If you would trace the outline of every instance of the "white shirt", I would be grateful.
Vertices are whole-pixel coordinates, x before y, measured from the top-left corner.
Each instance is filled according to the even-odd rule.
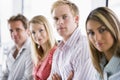
[[[14,48],[13,46],[10,52],[7,56],[6,65],[6,69],[7,70],[3,71],[3,75],[2,80],[33,80],[32,73],[33,65],[31,55],[31,48],[30,50],[31,46],[30,48],[31,43],[30,45],[30,40],[26,40],[26,41],[18,53],[17,57],[16,55],[16,60],[13,56],[14,52],[16,49],[15,45]]]
[[[80,29],[78,27],[73,33],[70,38],[65,42],[67,43],[63,43],[63,41],[60,43],[58,47],[53,56],[53,58],[52,69],[49,77],[48,80],[52,80],[51,76],[55,73],[57,73],[62,79],[63,80],[67,80],[69,74],[72,70],[74,73],[74,75],[73,80],[94,80],[94,70],[93,66],[89,57],[89,50],[88,43],[85,36],[81,35]]]

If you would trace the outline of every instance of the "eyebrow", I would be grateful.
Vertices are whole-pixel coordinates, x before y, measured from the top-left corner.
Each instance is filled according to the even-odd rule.
[[[103,27],[106,28],[105,25],[102,25],[97,28],[98,29],[99,29]]]
[[[97,30],[105,26],[106,25],[100,25],[97,29]],[[92,31],[92,29],[87,29],[87,31]]]
[[[69,15],[65,13],[59,16],[64,16]],[[56,16],[52,17],[55,18],[59,18]]]

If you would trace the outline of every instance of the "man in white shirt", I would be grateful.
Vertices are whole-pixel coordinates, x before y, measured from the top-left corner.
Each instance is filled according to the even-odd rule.
[[[15,45],[11,47],[11,48],[7,56],[6,62],[5,66],[6,66],[5,70],[3,71],[3,75],[2,80],[33,80],[32,74],[32,70],[33,66],[31,55],[30,45],[29,34],[28,26],[28,22],[25,16],[24,16],[20,14],[18,14],[18,15],[10,17],[10,19],[8,20],[10,35],[11,33],[11,37],[14,42]]]
[[[73,3],[67,0],[58,0],[53,4],[51,12],[54,20],[55,22],[56,27],[57,31],[63,39],[60,43],[53,57],[53,60],[51,72],[49,77],[48,80],[82,80],[94,80],[94,69],[89,56],[89,50],[88,43],[86,37],[82,35],[79,26],[78,28],[79,18],[79,11],[77,6]]]

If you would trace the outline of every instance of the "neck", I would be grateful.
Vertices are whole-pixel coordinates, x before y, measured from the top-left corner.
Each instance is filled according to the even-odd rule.
[[[113,55],[111,52],[106,52],[105,55],[106,58],[108,62],[109,62]]]
[[[64,43],[69,39],[71,35],[67,35],[69,36],[64,36],[63,39]]]
[[[20,50],[22,46],[18,45],[16,45],[16,49],[19,51]]]
[[[41,45],[42,48],[44,53],[46,53],[48,51],[48,47],[47,44]]]
[[[19,44],[15,44],[17,49],[20,50],[22,46],[23,46],[26,41],[25,39],[25,41]]]

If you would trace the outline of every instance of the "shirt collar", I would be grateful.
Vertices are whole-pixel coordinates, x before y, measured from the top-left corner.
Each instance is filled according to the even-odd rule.
[[[30,47],[30,39],[28,38],[25,42],[21,48],[18,53],[21,53],[19,54],[18,54],[19,56],[22,52],[22,51]],[[14,45],[12,49],[12,52],[13,54],[16,49],[16,46]]]
[[[113,56],[108,63],[104,68],[104,71],[109,73],[110,75],[116,73],[118,70],[119,65],[120,67],[120,58],[116,56]],[[102,64],[102,67],[105,63],[106,62],[108,61],[106,61],[104,63],[100,63]]]
[[[81,35],[80,28],[79,27],[75,29],[75,30],[68,40],[64,43],[64,41],[61,41],[58,47],[61,49],[67,49],[72,46],[74,46],[74,45],[79,39]]]

